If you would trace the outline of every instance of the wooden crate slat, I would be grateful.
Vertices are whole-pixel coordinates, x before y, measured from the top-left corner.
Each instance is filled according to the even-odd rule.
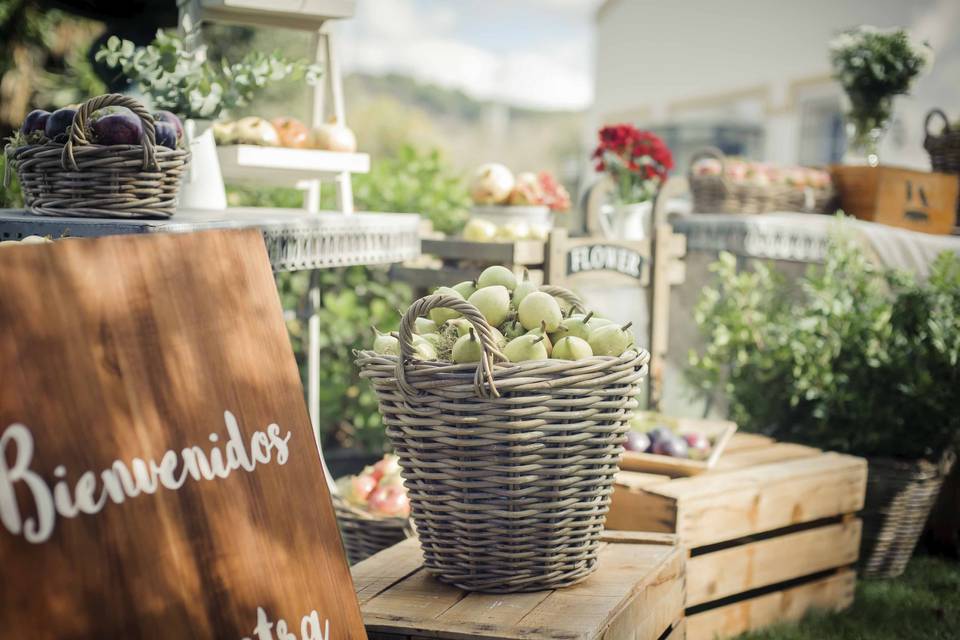
[[[454,239],[422,239],[421,252],[444,258],[471,260],[490,264],[515,265],[538,265],[543,264],[545,255],[545,243],[537,240],[519,240],[508,243],[485,243]]]
[[[693,557],[688,560],[687,583],[687,606],[691,607],[754,589],[776,584],[831,569],[850,565],[857,560],[861,533],[861,520],[851,519],[847,521],[749,543]]]
[[[847,608],[853,602],[856,576],[854,570],[841,570],[836,574],[801,585],[690,615],[686,619],[688,640],[712,640],[731,636],[779,622],[799,620],[811,609],[838,611]]]
[[[745,449],[727,453],[720,458],[715,466],[714,471],[728,470],[794,459],[811,457],[821,454],[821,450],[808,446],[786,443],[776,443],[769,446]]]
[[[365,561],[354,565],[351,569],[355,590],[361,605],[375,597],[383,591],[402,579],[419,570],[423,562],[423,556],[422,551],[417,541],[411,538],[380,552],[380,559],[382,565],[370,563]]]
[[[644,533],[624,532],[604,536],[597,571],[586,580],[566,589],[524,594],[487,594],[467,593],[436,581],[423,569],[408,574],[409,560],[403,556],[415,557],[415,540],[406,541],[355,566],[358,591],[381,590],[362,604],[364,619],[370,637],[393,640],[427,638],[445,638],[471,640],[499,638],[520,640],[593,638],[647,640],[657,640],[682,616],[684,597],[683,581],[685,554],[676,544],[676,536]],[[381,585],[386,581],[383,576],[403,576],[384,591]]]
[[[767,436],[753,433],[737,432],[731,439],[726,448],[726,452],[730,452],[741,451],[745,449],[768,446],[774,443],[773,439]]]

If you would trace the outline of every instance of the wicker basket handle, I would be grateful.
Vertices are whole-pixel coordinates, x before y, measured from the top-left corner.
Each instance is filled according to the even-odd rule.
[[[403,391],[410,395],[416,396],[419,392],[406,381],[406,364],[413,358],[414,352],[413,338],[415,320],[419,317],[425,317],[433,308],[447,308],[458,312],[471,323],[481,343],[481,356],[474,380],[475,390],[480,397],[499,397],[493,378],[493,365],[496,360],[504,361],[508,360],[498,349],[490,326],[482,314],[474,305],[463,299],[441,294],[433,294],[419,299],[412,304],[404,314],[401,320],[399,332],[400,355],[396,367],[396,377],[399,385]]]
[[[940,135],[942,135],[950,133],[950,126],[949,121],[944,111],[938,108],[933,108],[927,114],[924,121],[924,129],[926,136],[931,137],[933,136],[930,131],[930,127],[931,121],[934,116],[939,116],[943,122],[943,127]]]
[[[61,165],[66,170],[71,169],[75,171],[79,170],[73,151],[73,147],[91,144],[86,135],[88,118],[96,111],[107,106],[120,106],[128,108],[140,118],[145,133],[142,139],[143,157],[143,170],[158,169],[155,146],[156,138],[154,119],[141,102],[129,97],[118,94],[105,94],[92,98],[87,101],[77,110],[70,128],[70,133],[63,150],[61,158]]]
[[[718,160],[720,164],[720,178],[726,179],[726,155],[718,148],[710,146],[703,149],[693,154],[690,160],[688,172],[688,178],[694,178],[693,173],[696,163],[701,159],[706,159],[710,158]]]

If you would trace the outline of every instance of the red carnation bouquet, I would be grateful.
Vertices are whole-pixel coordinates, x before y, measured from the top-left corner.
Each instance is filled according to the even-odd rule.
[[[608,173],[614,181],[618,200],[624,204],[636,203],[652,200],[667,177],[669,170],[673,168],[672,153],[660,137],[648,131],[642,131],[629,124],[604,126],[599,132],[599,143],[592,156],[596,163],[595,171]]]

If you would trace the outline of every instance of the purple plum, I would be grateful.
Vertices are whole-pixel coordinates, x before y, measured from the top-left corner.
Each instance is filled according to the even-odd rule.
[[[710,441],[704,434],[697,432],[691,432],[684,435],[683,437],[689,449],[689,454],[691,458],[699,460],[706,459],[709,455],[712,446]]]
[[[43,132],[48,119],[51,114],[47,110],[38,109],[29,112],[23,122],[20,130],[22,134],[26,135],[35,131],[39,131]]]
[[[178,137],[174,126],[167,122],[156,121],[155,124],[156,144],[162,146],[172,149],[176,149]]]
[[[161,110],[152,115],[157,123],[163,122],[171,125],[174,127],[176,134],[176,138],[178,141],[183,138],[184,131],[182,122],[176,115],[169,111]]]
[[[652,444],[660,440],[672,438],[674,435],[672,430],[665,426],[661,425],[655,427],[647,432]]]
[[[629,431],[624,446],[627,451],[640,452],[646,452],[650,445],[650,440],[646,433],[634,431]]]
[[[679,437],[672,437],[659,440],[654,443],[654,453],[678,458],[688,458],[688,446],[685,440]]]
[[[94,119],[90,127],[94,143],[105,145],[133,145],[140,144],[143,133],[142,125],[138,117],[131,113],[114,112]]]
[[[66,143],[67,132],[78,110],[70,108],[61,108],[51,113],[46,121],[44,131],[46,137],[52,141],[60,143]]]

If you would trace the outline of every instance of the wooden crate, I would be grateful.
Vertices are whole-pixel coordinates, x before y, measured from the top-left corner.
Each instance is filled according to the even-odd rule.
[[[731,636],[776,622],[797,619],[812,608],[841,609],[852,604],[856,574],[852,568],[859,555],[861,521],[853,515],[863,507],[867,469],[866,460],[799,445],[775,442],[763,436],[739,433],[732,437],[726,452],[714,469],[695,477],[673,479],[663,475],[622,471],[618,476],[607,526],[611,529],[675,533],[688,552],[686,601],[687,635],[692,640]]]
[[[686,636],[683,621],[685,555],[673,535],[609,532],[604,537],[596,572],[579,584],[564,589],[518,594],[483,594],[466,592],[437,581],[422,567],[423,555],[415,538],[404,541],[352,567],[354,583],[370,640],[417,640],[423,638],[455,638],[459,640],[520,639],[582,639],[681,640]]]
[[[933,234],[950,234],[954,226],[958,196],[958,182],[955,175],[915,171],[895,167],[833,166],[831,172],[838,189],[843,210],[847,213],[861,219]]]

